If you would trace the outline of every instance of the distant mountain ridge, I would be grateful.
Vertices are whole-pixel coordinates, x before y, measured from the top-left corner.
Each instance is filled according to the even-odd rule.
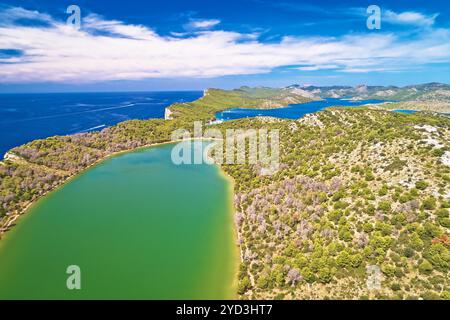
[[[424,84],[410,85],[402,87],[392,86],[372,86],[360,85],[355,87],[347,86],[312,86],[290,85],[284,89],[304,96],[312,99],[316,98],[350,98],[355,100],[370,99],[390,100],[401,101],[425,101],[430,102],[437,101],[450,103],[450,85],[441,83],[434,82]]]

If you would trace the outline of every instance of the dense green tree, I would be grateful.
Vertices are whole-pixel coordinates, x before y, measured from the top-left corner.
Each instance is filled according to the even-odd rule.
[[[381,271],[387,276],[389,277],[393,277],[395,274],[396,269],[395,266],[387,263],[383,263],[381,267]]]
[[[428,196],[422,203],[422,205],[423,209],[428,210],[432,210],[436,208],[436,199],[432,196]]]
[[[339,267],[346,268],[350,266],[351,265],[350,254],[346,251],[348,250],[344,250],[337,256],[336,261],[336,262]]]
[[[314,282],[316,278],[314,274],[310,268],[308,267],[304,267],[301,271],[301,276],[302,274],[303,279],[309,283],[310,283]]]
[[[248,276],[245,276],[240,282],[239,280],[238,288],[238,292],[239,294],[243,294],[248,291],[251,287],[251,284],[249,279]]]
[[[357,253],[350,256],[350,265],[354,268],[358,268],[361,264],[363,260],[363,258],[361,254]]]
[[[443,271],[444,272],[448,272],[449,265],[450,261],[450,251],[441,243],[435,243],[430,246],[425,252],[424,257],[432,263],[434,267],[439,269]]]
[[[326,267],[324,267],[320,269],[318,273],[318,278],[319,282],[324,283],[329,283],[332,279],[332,274],[330,268]]]
[[[384,212],[389,212],[391,209],[391,203],[388,201],[380,201],[379,205],[378,206],[378,210],[380,210]]]

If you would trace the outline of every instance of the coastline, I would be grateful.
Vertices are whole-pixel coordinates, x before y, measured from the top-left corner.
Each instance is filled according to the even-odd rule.
[[[81,170],[70,175],[65,179],[63,179],[54,187],[38,195],[36,198],[25,203],[24,207],[13,214],[2,219],[5,221],[0,221],[0,242],[3,235],[12,228],[22,215],[26,214],[26,213],[34,203],[51,192],[62,186],[78,175],[107,159],[121,154],[160,145],[183,141],[179,140],[170,141],[166,141],[153,143],[130,149],[114,152],[105,156],[105,157],[99,159]],[[168,121],[174,120],[175,112],[170,109],[180,104],[175,103],[165,108],[165,117],[163,120]],[[260,101],[270,104],[271,108],[281,108],[289,105],[293,101],[285,101],[274,104],[272,100],[267,98]],[[189,103],[194,103],[202,100],[210,95],[210,89],[206,89],[203,94],[203,96]],[[213,138],[204,139],[206,138],[191,138],[187,140],[194,140],[198,139],[203,140],[217,140]],[[3,166],[5,159],[1,159],[0,164]],[[264,108],[260,108],[256,107],[250,107],[253,109],[266,109]],[[223,111],[227,109],[219,108],[219,110]],[[188,103],[183,103],[180,105],[188,105]],[[10,153],[11,149],[6,152],[6,154]],[[28,162],[24,159],[20,159],[21,161]],[[302,102],[295,102],[300,104],[308,101]],[[120,125],[119,121],[115,126]],[[12,157],[16,156],[12,153],[11,152]],[[165,119],[167,114],[170,116]],[[150,121],[155,119],[146,119]],[[198,120],[201,121],[200,117]]]
[[[170,140],[157,142],[125,150],[118,151],[108,154],[85,167],[80,170],[73,173],[62,179],[54,186],[48,190],[36,196],[36,198],[24,203],[24,206],[11,215],[6,217],[0,224],[0,242],[8,231],[12,229],[16,224],[20,223],[20,218],[24,217],[29,211],[38,201],[61,188],[84,173],[107,160],[124,154],[158,146],[190,140],[191,141],[198,140],[213,141],[222,139],[206,138],[201,137],[199,138],[192,137],[188,139]],[[221,166],[216,164],[219,175],[225,179],[227,184],[227,195],[229,203],[229,214],[233,243],[234,257],[233,280],[230,285],[236,299],[238,296],[237,292],[239,280],[238,274],[242,257],[241,247],[238,245],[239,231],[235,224],[235,213],[236,209],[234,205],[234,188],[235,182],[233,178],[227,175]],[[165,119],[167,121],[173,120],[173,112],[169,109],[177,105],[174,104],[165,108]],[[203,97],[192,102],[193,103],[207,96],[209,91],[205,91]],[[20,158],[20,162],[29,163],[27,160]],[[282,107],[290,103],[281,103],[278,107]],[[271,99],[264,99],[269,101],[271,106],[274,107]],[[9,161],[16,161],[12,152],[13,159],[9,159]],[[0,164],[4,164],[5,160],[0,160]],[[169,112],[169,117],[166,116]]]
[[[34,200],[29,202],[23,210],[16,214],[10,217],[6,224],[0,230],[0,242],[5,235],[9,231],[18,223],[20,223],[20,219],[26,217],[33,206],[50,194],[59,190],[69,183],[78,178],[83,174],[110,159],[142,150],[159,147],[165,145],[175,144],[186,141],[216,141],[221,139],[209,138],[191,138],[189,139],[182,139],[171,141],[160,142],[147,145],[132,149],[115,152],[104,157],[98,160],[82,170],[69,176],[54,188],[44,193]],[[217,173],[220,178],[225,180],[227,187],[226,197],[229,206],[228,211],[228,216],[230,220],[231,235],[233,249],[233,277],[229,287],[233,293],[233,300],[239,297],[237,292],[238,286],[238,274],[242,256],[241,247],[238,243],[239,237],[239,230],[235,223],[235,217],[236,209],[234,205],[234,192],[235,180],[227,174],[220,164],[214,164],[217,170]]]
[[[116,155],[73,177],[68,184],[36,202],[14,229],[0,243],[0,252],[5,262],[0,275],[6,287],[0,293],[4,298],[9,292],[7,278],[17,278],[23,276],[19,270],[23,270],[25,274],[33,274],[28,269],[30,259],[21,257],[37,255],[36,266],[46,256],[40,243],[47,243],[51,249],[55,239],[61,239],[54,252],[70,250],[70,262],[75,261],[86,268],[90,265],[82,259],[91,247],[103,246],[106,252],[118,253],[118,248],[132,254],[139,250],[144,258],[137,258],[140,271],[148,264],[158,266],[150,269],[166,274],[164,264],[156,265],[156,261],[163,262],[167,260],[151,257],[155,253],[166,251],[162,256],[172,256],[169,270],[179,270],[179,257],[186,257],[187,271],[183,271],[186,279],[197,279],[190,291],[180,290],[180,292],[191,292],[196,297],[223,299],[236,299],[238,260],[233,222],[234,211],[232,206],[233,190],[230,179],[226,178],[218,164],[188,165],[177,166],[171,162],[171,151],[178,143],[159,143],[151,147]],[[153,234],[167,233],[168,227],[182,231],[167,237],[168,242],[161,242],[161,236],[147,236],[149,230],[154,230]],[[116,244],[116,240],[122,230],[137,231],[128,244],[126,236]],[[140,286],[142,294],[149,292],[158,299],[157,291]],[[184,200],[175,205],[167,203],[174,195]],[[115,197],[115,205],[109,205],[112,194],[116,194],[116,185],[122,186]],[[195,225],[193,230],[186,221],[180,223],[177,218],[190,220]],[[21,253],[17,263],[10,256],[15,252]],[[214,142],[197,141],[198,146],[205,146]],[[104,261],[109,261],[111,255],[103,254]],[[17,270],[9,276],[3,270]],[[154,241],[140,241],[136,244],[136,239],[151,239]],[[72,240],[82,236],[81,244]],[[145,281],[153,281],[150,272]],[[151,200],[147,198],[148,190],[152,191]],[[81,205],[77,199],[80,193],[83,200]],[[136,198],[128,192],[133,187],[132,194],[140,194]],[[24,250],[18,248],[24,243],[28,243]],[[179,252],[174,257],[169,248]],[[48,264],[59,268],[59,264],[51,262]],[[206,204],[191,202],[193,198]],[[184,186],[174,189],[174,183]],[[20,268],[11,269],[15,262]],[[114,182],[105,184],[104,178]],[[110,234],[113,241],[105,241]],[[183,145],[195,142],[185,141]],[[171,282],[175,289],[178,284]],[[140,164],[136,167],[136,158]],[[160,202],[163,196],[168,198]],[[188,268],[206,271],[195,271]],[[183,229],[191,230],[185,233]]]

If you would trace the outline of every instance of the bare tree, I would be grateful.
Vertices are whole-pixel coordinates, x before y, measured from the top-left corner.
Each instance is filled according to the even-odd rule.
[[[294,286],[298,281],[302,280],[302,276],[300,274],[299,270],[295,268],[291,268],[287,274],[286,278],[286,282],[292,286]]]

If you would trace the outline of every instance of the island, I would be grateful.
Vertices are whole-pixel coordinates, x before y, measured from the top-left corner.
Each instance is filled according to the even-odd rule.
[[[235,227],[240,259],[237,292],[240,299],[450,299],[450,281],[448,276],[450,259],[449,215],[450,201],[450,118],[442,113],[448,112],[448,85],[430,84],[411,88],[348,88],[344,87],[324,88],[293,86],[281,89],[244,87],[234,90],[208,89],[201,98],[193,102],[172,105],[166,111],[166,119],[130,120],[100,131],[36,140],[10,150],[0,164],[0,233],[8,231],[33,202],[96,163],[116,154],[171,141],[171,133],[178,128],[192,129],[194,120],[221,130],[233,128],[278,129],[280,133],[280,170],[269,176],[261,174],[261,166],[257,164],[224,164],[220,167],[234,182]],[[395,109],[384,104],[355,107],[332,107],[294,120],[264,117],[248,118],[213,124],[216,112],[234,108],[274,108],[337,96],[346,97],[350,95],[355,99],[380,98],[395,101]],[[368,272],[374,271],[383,285],[380,289],[366,285]],[[402,102],[408,109],[428,111],[406,114],[393,112]],[[405,89],[416,94],[405,95]],[[426,97],[435,97],[428,103]]]

